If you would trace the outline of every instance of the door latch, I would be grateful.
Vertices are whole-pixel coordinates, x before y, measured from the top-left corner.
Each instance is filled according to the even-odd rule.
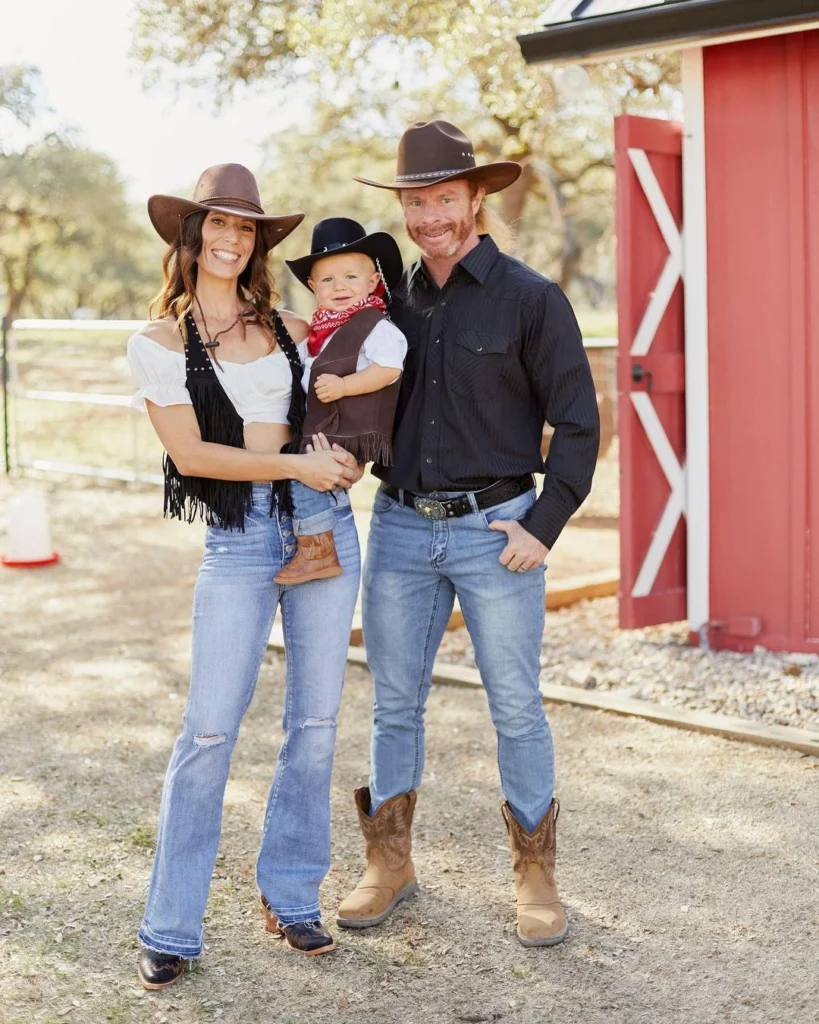
[[[645,380],[646,382],[646,391],[652,391],[652,373],[639,364],[632,364],[631,376],[632,382],[638,384]]]

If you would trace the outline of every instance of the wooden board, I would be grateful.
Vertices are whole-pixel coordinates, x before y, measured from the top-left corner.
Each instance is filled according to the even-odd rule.
[[[568,579],[547,584],[546,606],[549,611],[569,606],[581,600],[618,595],[619,574],[608,570],[602,571],[575,576]],[[353,619],[350,642],[354,647],[363,645],[361,609],[357,609]],[[447,627],[448,631],[464,626],[464,618],[456,600],[454,608]]]
[[[769,725],[731,716],[660,705],[607,692],[587,691],[561,685],[541,683],[540,689],[545,702],[562,703],[643,719],[667,726],[724,737],[732,740],[791,749],[819,757],[819,733],[792,727]],[[477,669],[436,661],[433,667],[433,682],[470,688],[481,688],[480,674]],[[351,646],[348,653],[348,663],[368,668],[364,647]],[[280,626],[276,624],[268,646],[279,651],[285,650]]]

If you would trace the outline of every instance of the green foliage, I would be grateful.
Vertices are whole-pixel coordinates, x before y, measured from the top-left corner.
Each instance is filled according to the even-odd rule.
[[[26,314],[43,317],[68,317],[79,306],[91,307],[103,317],[129,317],[141,312],[151,292],[157,287],[158,250],[145,226],[136,220],[126,201],[124,185],[115,165],[106,157],[79,144],[70,133],[52,132],[16,149],[0,150],[0,299],[4,300],[0,312],[11,319]],[[37,115],[32,69],[0,68],[0,95],[10,96],[9,107],[23,122]]]
[[[38,107],[38,95],[40,74],[37,68],[27,65],[0,66],[0,111],[26,126],[32,122]]]
[[[19,892],[7,890],[0,888],[0,915],[16,917],[21,917],[25,915],[29,912],[29,908],[24,897]]]
[[[208,84],[225,98],[241,84],[263,84],[280,104],[283,90],[295,83],[312,96],[313,121],[275,140],[278,197],[291,197],[290,181],[299,187],[293,198],[308,204],[311,221],[328,212],[342,213],[344,204],[383,214],[386,205],[372,191],[351,193],[348,180],[352,173],[393,176],[395,141],[409,122],[438,116],[456,122],[472,136],[480,159],[514,159],[524,165],[520,180],[497,198],[498,209],[517,232],[517,251],[533,265],[554,275],[565,287],[576,279],[589,285],[591,297],[600,297],[601,287],[594,275],[610,257],[612,236],[612,117],[619,112],[668,112],[679,76],[676,58],[664,54],[592,68],[590,89],[580,97],[562,92],[553,70],[524,63],[514,36],[534,29],[543,9],[543,0],[403,0],[385,5],[381,0],[246,0],[225,4],[218,0],[137,0],[136,50],[153,76]],[[393,210],[383,226],[396,223]]]
[[[145,826],[138,826],[129,834],[128,838],[131,844],[138,849],[151,850],[154,848],[156,841],[156,833],[154,828]]]

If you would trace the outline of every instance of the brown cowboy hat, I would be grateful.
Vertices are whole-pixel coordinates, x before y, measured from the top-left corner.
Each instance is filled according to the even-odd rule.
[[[520,175],[522,168],[517,162],[501,161],[476,167],[472,143],[462,131],[452,124],[442,120],[416,122],[405,131],[399,142],[396,175],[393,182],[386,184],[359,177],[353,179],[359,182],[381,188],[393,190],[417,189],[456,179],[473,180],[489,193],[500,191],[513,183]]]
[[[152,224],[162,239],[170,244],[176,241],[179,236],[183,219],[193,212],[217,210],[228,215],[251,219],[258,222],[267,250],[280,242],[298,226],[305,216],[302,212],[276,216],[266,215],[262,209],[257,182],[253,174],[244,165],[229,163],[208,167],[199,177],[192,200],[169,195],[152,195],[148,201],[148,211]]]

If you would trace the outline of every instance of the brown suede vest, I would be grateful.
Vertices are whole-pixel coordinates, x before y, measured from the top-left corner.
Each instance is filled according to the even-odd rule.
[[[384,318],[384,313],[376,309],[363,309],[337,330],[323,350],[312,364],[307,400],[307,411],[302,431],[303,445],[311,443],[312,435],[322,432],[331,443],[337,443],[360,461],[368,462],[373,461],[386,465],[392,465],[392,432],[399,391],[399,380],[376,392],[344,397],[334,402],[322,403],[316,395],[315,384],[318,377],[324,373],[345,377],[355,373],[361,347],[378,322]]]

